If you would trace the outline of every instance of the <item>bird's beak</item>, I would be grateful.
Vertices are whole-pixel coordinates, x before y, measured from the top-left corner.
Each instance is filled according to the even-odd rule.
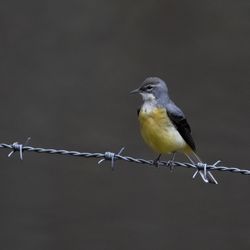
[[[130,92],[128,93],[131,94],[139,93],[139,88],[138,88],[134,90],[133,90]]]

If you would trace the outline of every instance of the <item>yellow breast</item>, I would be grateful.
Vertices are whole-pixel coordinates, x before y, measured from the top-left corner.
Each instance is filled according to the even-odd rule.
[[[162,154],[166,153],[170,153],[174,152],[179,151],[185,152],[190,150],[190,148],[176,129],[171,121],[168,116],[165,108],[153,108],[149,110],[145,109],[142,108],[139,114],[139,119],[141,131],[141,134],[145,142],[155,151]]]

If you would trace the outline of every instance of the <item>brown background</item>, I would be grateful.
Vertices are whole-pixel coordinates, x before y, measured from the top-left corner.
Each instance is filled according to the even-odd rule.
[[[167,81],[172,98],[185,112],[192,127],[199,154],[207,162],[212,163],[220,159],[225,166],[235,166],[249,169],[249,111],[250,103],[249,99],[250,3],[246,0],[212,1],[208,0],[132,1],[102,1],[86,0],[58,1],[32,1],[2,0],[0,4],[0,107],[1,117],[0,134],[2,142],[11,143],[15,141],[24,142],[28,136],[32,137],[30,144],[36,146],[95,152],[118,151],[122,146],[126,147],[125,155],[151,159],[155,156],[142,141],[138,129],[136,110],[141,101],[139,97],[131,97],[127,93],[141,84],[146,76],[158,75]],[[59,156],[25,153],[22,163],[16,153],[11,159],[7,158],[8,150],[0,150],[0,157],[0,248],[5,250],[84,249],[92,250],[133,249],[221,249],[250,249],[250,177],[237,174],[215,172],[220,185],[215,186],[203,184],[200,179],[192,180],[193,171],[189,169],[176,169],[173,174],[167,169],[137,168],[135,163],[116,162],[117,171],[111,172],[109,161],[103,164],[104,168],[99,168],[97,160]]]

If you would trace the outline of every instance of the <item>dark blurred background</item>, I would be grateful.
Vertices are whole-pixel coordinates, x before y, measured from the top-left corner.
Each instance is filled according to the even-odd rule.
[[[199,154],[208,164],[222,159],[222,165],[249,169],[249,126],[250,31],[250,1],[244,0],[212,1],[208,0],[116,1],[75,0],[69,1],[33,1],[1,0],[0,5],[0,101],[1,121],[0,130],[1,142],[11,143],[15,141],[24,142],[28,136],[32,137],[29,145],[92,152],[117,151],[123,146],[127,147],[124,154],[149,159],[156,157],[143,142],[139,134],[136,110],[141,101],[139,97],[129,96],[128,92],[140,85],[146,76],[159,76],[167,82],[173,99],[184,110],[192,127]],[[172,174],[168,169],[138,168],[134,163],[116,162],[117,171],[111,172],[109,162],[105,162],[102,169],[97,164],[97,160],[44,154],[24,153],[24,161],[20,161],[17,153],[8,159],[8,150],[0,150],[0,189],[0,250],[81,249],[95,250],[138,249],[200,249],[204,250],[217,249],[250,249],[250,223],[249,219],[250,203],[250,177],[238,174],[215,172],[219,185],[204,185],[200,179],[192,180],[193,170],[177,168]],[[178,156],[177,160],[183,160],[182,156]]]

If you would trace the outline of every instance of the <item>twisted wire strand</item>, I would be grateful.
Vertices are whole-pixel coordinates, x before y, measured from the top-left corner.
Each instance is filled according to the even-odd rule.
[[[21,161],[23,158],[23,151],[33,152],[38,153],[55,154],[73,156],[77,157],[96,158],[103,158],[97,163],[99,164],[105,160],[109,160],[112,162],[111,166],[114,170],[114,160],[121,160],[135,163],[140,164],[145,164],[149,167],[155,167],[155,164],[153,160],[147,160],[139,158],[133,158],[135,157],[120,155],[124,148],[122,148],[118,153],[110,152],[98,153],[72,151],[61,149],[41,148],[39,147],[25,146],[16,142],[12,144],[1,143],[0,148],[6,148],[12,150],[8,156],[10,157],[13,153],[18,151],[20,155]],[[216,166],[219,161],[212,165],[206,164],[207,170],[217,171],[221,171],[235,173],[239,173],[245,175],[250,175],[250,170],[242,169],[234,167]],[[197,170],[205,168],[203,165],[173,161],[171,162],[172,166],[176,167],[193,168]],[[169,161],[158,161],[158,167],[165,167],[170,168]]]

